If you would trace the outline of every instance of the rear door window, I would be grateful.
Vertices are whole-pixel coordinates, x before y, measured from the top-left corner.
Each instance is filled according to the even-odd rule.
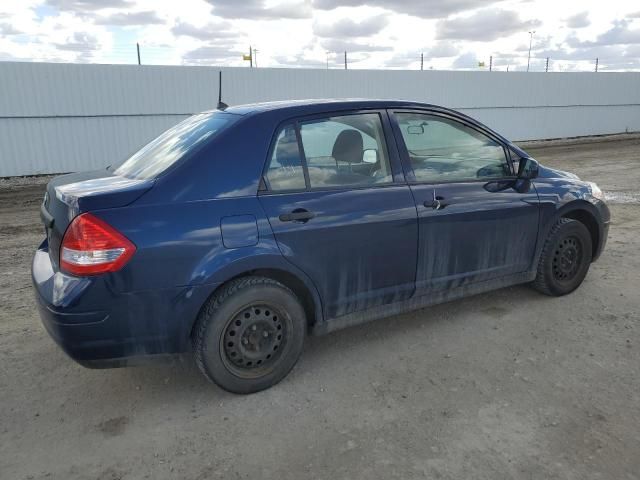
[[[271,156],[266,174],[264,176],[268,190],[277,191],[296,190],[305,189],[305,181],[301,155],[299,149],[296,131],[294,124],[287,124],[277,133],[276,140]]]
[[[378,113],[366,113],[332,117],[300,123],[300,135],[306,161],[311,188],[347,186],[361,186],[391,183],[393,179],[388,156],[381,120]]]
[[[221,131],[233,124],[241,116],[216,111],[194,115],[184,120],[163,133],[113,170],[115,174],[130,178],[141,179],[155,178],[183,157],[187,153],[200,146],[207,140],[212,138]]]

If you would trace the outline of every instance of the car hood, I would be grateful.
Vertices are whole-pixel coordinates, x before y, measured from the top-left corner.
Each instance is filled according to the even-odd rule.
[[[541,165],[539,165],[538,177],[543,178],[566,178],[574,180],[581,180],[576,174],[557,169],[556,169]]]

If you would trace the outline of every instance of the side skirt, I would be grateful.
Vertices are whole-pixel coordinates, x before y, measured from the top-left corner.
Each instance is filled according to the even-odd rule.
[[[387,304],[329,319],[321,323],[313,325],[310,333],[314,336],[327,334],[334,331],[379,319],[404,313],[426,307],[502,288],[513,285],[531,282],[535,279],[535,271],[510,275],[481,282],[474,283],[436,292],[430,293],[398,302]]]

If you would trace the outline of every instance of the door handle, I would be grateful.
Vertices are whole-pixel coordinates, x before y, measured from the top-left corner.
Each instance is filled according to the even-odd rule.
[[[423,205],[428,208],[431,208],[437,210],[441,207],[440,202],[441,201],[433,199],[435,200],[430,200],[424,201]]]
[[[448,205],[447,204],[443,202],[444,198],[440,196],[436,196],[432,200],[428,200],[424,201],[423,205],[428,208],[431,208],[435,210],[439,210],[444,208]]]
[[[297,209],[292,212],[279,215],[279,220],[283,222],[295,221],[305,223],[309,220],[315,217],[314,213],[307,210],[301,209]]]

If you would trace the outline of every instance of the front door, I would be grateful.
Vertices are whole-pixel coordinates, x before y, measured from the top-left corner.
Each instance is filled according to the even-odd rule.
[[[506,148],[489,134],[454,117],[414,112],[395,112],[395,129],[401,138],[401,152],[415,199],[419,217],[419,247],[416,286],[418,295],[520,273],[529,269],[534,255],[539,221],[537,194],[533,185],[525,188],[515,182],[513,169]]]
[[[331,318],[410,297],[414,293],[417,253],[417,214],[411,191],[402,176],[396,150],[390,152],[385,137],[391,134],[385,112],[363,112],[307,120],[284,125],[278,132],[264,177],[266,188],[260,195],[260,200],[266,212],[282,254],[311,278],[321,295],[325,317]]]

